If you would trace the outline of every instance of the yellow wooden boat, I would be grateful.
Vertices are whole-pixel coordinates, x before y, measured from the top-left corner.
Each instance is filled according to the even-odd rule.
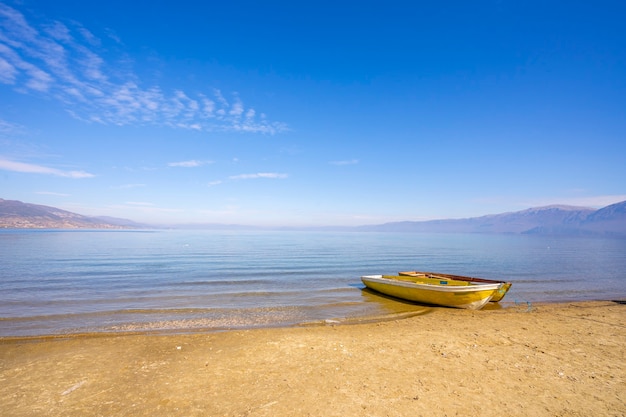
[[[383,294],[415,302],[449,307],[473,309],[478,310],[488,303],[503,285],[502,283],[479,283],[446,279],[447,280],[417,276],[368,275],[361,277],[362,282],[370,289],[377,291]]]
[[[504,284],[492,298],[490,302],[499,302],[506,294],[512,285],[511,282],[474,277],[455,275],[431,272],[413,271],[408,271],[404,272],[399,272],[399,275],[404,276],[425,277],[446,280],[452,280],[482,283],[500,283]]]

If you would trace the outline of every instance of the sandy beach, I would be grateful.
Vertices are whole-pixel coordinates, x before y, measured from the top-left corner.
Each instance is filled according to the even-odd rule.
[[[626,416],[626,304],[607,301],[534,305],[510,305],[505,308],[474,311],[427,307],[422,314],[390,320],[355,324],[326,323],[316,326],[228,331],[216,333],[172,334],[114,334],[24,339],[0,338],[0,402],[3,416],[401,416]]]

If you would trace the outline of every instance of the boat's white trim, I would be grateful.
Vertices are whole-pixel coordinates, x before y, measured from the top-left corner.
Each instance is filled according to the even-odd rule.
[[[442,285],[422,283],[385,278],[381,275],[367,275],[360,278],[364,281],[378,282],[384,284],[391,284],[408,288],[423,289],[421,290],[444,292],[452,292],[456,293],[473,292],[479,290],[498,290],[502,284],[500,283],[493,284],[483,283],[469,283],[469,285],[463,285],[459,286],[455,285]]]

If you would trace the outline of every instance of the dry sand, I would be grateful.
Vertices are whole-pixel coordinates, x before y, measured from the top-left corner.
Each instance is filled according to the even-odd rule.
[[[0,339],[0,415],[6,416],[419,416],[626,416],[626,305],[607,301],[508,307],[500,310],[469,311],[435,308],[415,317],[374,323],[233,331],[219,333],[154,335],[98,335],[64,338],[32,339]]]

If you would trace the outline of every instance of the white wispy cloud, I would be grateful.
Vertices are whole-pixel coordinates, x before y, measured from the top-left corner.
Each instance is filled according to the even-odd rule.
[[[259,179],[258,178],[281,179],[285,179],[289,176],[287,174],[277,173],[255,173],[253,174],[242,174],[228,177],[229,179],[236,180]]]
[[[94,177],[93,174],[83,171],[69,171],[33,164],[14,161],[6,159],[0,159],[0,170],[25,173],[51,175],[77,179]]]
[[[600,195],[592,196],[568,197],[556,199],[535,200],[527,205],[531,207],[537,207],[558,204],[577,206],[600,208],[623,201],[626,201],[626,195],[620,194],[615,195]]]
[[[198,167],[206,164],[210,164],[213,162],[211,161],[207,161],[187,160],[189,161],[172,162],[168,163],[168,166],[173,167],[185,167],[189,168]]]
[[[212,181],[207,184],[210,187],[212,187],[223,183],[223,181],[219,180],[215,180],[217,181]]]
[[[118,186],[112,188],[119,189],[130,189],[134,188],[145,187],[146,185],[147,184],[137,183],[128,183],[130,184],[125,184]]]
[[[144,202],[131,201],[127,202],[96,208],[86,208],[76,212],[87,213],[101,214],[104,212],[109,215],[112,215],[117,217],[136,216],[147,222],[150,221],[156,221],[163,216],[168,216],[173,214],[178,216],[185,211],[183,209],[162,207],[150,202]]]
[[[149,202],[135,202],[131,201],[129,202],[125,202],[125,204],[132,206],[140,206],[144,207],[145,206],[150,207],[154,206],[154,204]]]
[[[334,161],[330,161],[329,164],[339,166],[350,165],[354,165],[359,163],[359,160],[355,159],[351,159],[353,160],[346,160]]]
[[[13,136],[17,135],[22,134],[24,130],[23,126],[17,125],[18,124],[8,122],[0,118],[0,137],[7,136]],[[2,73],[2,69],[0,67],[0,74]]]
[[[72,116],[84,121],[116,125],[127,125],[148,124],[166,126],[173,128],[203,131],[232,131],[273,134],[289,129],[285,123],[268,121],[266,115],[246,106],[236,92],[229,101],[218,88],[210,92],[193,95],[179,89],[167,93],[158,86],[142,86],[136,81],[140,77],[129,71],[121,71],[117,62],[107,61],[100,53],[100,48],[104,49],[103,42],[80,24],[74,22],[69,26],[57,21],[34,25],[18,10],[0,3],[0,72],[0,83],[11,85],[18,92],[39,94],[59,101]]]
[[[54,192],[44,191],[39,191],[41,192],[36,192],[36,194],[43,195],[57,196],[62,197],[66,197],[70,196],[70,194]]]
[[[490,213],[509,211],[516,211],[531,208],[560,205],[595,208],[597,209],[621,202],[626,201],[626,194],[611,194],[607,195],[587,195],[537,198],[509,197],[486,197],[473,199],[472,202],[487,207]],[[567,190],[575,194],[588,192],[588,190]]]

